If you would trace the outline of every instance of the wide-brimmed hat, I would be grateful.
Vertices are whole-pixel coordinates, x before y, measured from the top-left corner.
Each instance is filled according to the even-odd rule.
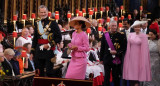
[[[141,25],[147,23],[147,21],[141,21],[137,20],[131,25],[131,29],[132,28],[136,26]]]
[[[84,21],[86,26],[86,28],[92,27],[91,26],[91,24],[86,18],[79,16],[77,17],[72,18],[70,22],[69,21],[69,25],[73,27],[74,26],[76,21]]]

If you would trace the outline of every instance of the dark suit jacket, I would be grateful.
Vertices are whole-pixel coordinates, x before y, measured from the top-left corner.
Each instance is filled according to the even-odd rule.
[[[12,68],[6,60],[5,58],[3,62],[2,61],[2,66],[6,75],[11,76],[12,76],[12,70],[13,66]]]
[[[19,66],[19,62],[12,59],[10,62],[12,65],[15,75],[19,75],[20,73]]]
[[[133,32],[135,32],[133,28],[130,28],[130,33]],[[119,32],[124,32],[125,36],[126,34],[125,29],[124,29]]]
[[[146,33],[147,34],[149,34],[150,29],[148,27]]]
[[[14,26],[12,21],[11,23],[8,23],[7,27],[8,25],[8,30],[7,31],[8,33],[12,33],[14,30]],[[23,28],[23,24],[21,22],[17,21],[16,22],[17,29],[22,29]]]
[[[30,59],[28,59],[28,68],[25,68],[24,71],[33,71],[33,69],[32,65],[30,61]]]
[[[127,46],[127,40],[125,35],[119,32],[117,32],[113,34],[109,33],[110,35],[111,40],[114,45],[115,48],[117,52],[116,57],[120,57],[118,58],[122,59],[122,57],[125,53]],[[105,35],[103,35],[102,38],[101,42],[100,57],[100,61],[103,61],[104,64],[112,64],[113,57],[112,56],[112,55],[109,50],[108,51],[109,46],[105,37]]]
[[[47,17],[46,19],[40,20],[36,22],[33,24],[35,24],[34,35],[32,43],[32,48],[31,52],[34,56],[34,57],[33,61],[34,59],[35,68],[37,68],[39,66],[38,59],[50,59],[54,57],[55,56],[53,52],[53,50],[56,44],[61,42],[62,38],[62,36],[59,28],[58,25],[55,20],[51,20]],[[43,51],[39,49],[41,48],[38,46],[40,46],[44,43],[38,43],[38,40],[42,40],[44,39],[40,36],[42,35],[39,31],[38,25],[37,22],[38,22],[41,21],[43,24],[44,22],[43,28],[46,28],[46,25],[49,25],[50,30],[46,31],[48,32],[47,42],[48,40],[48,42],[44,44],[48,44],[49,43],[52,49],[51,51],[51,49],[49,50],[44,49]],[[46,61],[51,61],[49,60],[48,60]],[[42,64],[44,64],[43,62]]]

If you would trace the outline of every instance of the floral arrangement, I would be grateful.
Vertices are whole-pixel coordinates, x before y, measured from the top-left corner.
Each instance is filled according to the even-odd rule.
[[[0,63],[0,81],[2,81],[3,80],[5,76],[5,71],[4,73],[3,68],[1,62]]]

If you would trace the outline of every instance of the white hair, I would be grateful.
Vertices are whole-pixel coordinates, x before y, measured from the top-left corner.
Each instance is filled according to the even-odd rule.
[[[111,23],[116,23],[118,22],[114,20],[114,18],[113,16],[110,20],[109,25],[110,27]]]

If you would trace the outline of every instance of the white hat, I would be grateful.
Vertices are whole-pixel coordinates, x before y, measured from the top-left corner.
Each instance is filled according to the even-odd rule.
[[[147,23],[147,21],[141,21],[137,20],[132,24],[131,28],[133,28],[135,26],[141,25]]]
[[[69,23],[69,25],[73,27],[75,25],[75,21],[84,21],[86,26],[86,28],[87,28],[91,27],[91,23],[85,18],[80,16],[76,17],[75,17],[72,19],[71,20]]]

